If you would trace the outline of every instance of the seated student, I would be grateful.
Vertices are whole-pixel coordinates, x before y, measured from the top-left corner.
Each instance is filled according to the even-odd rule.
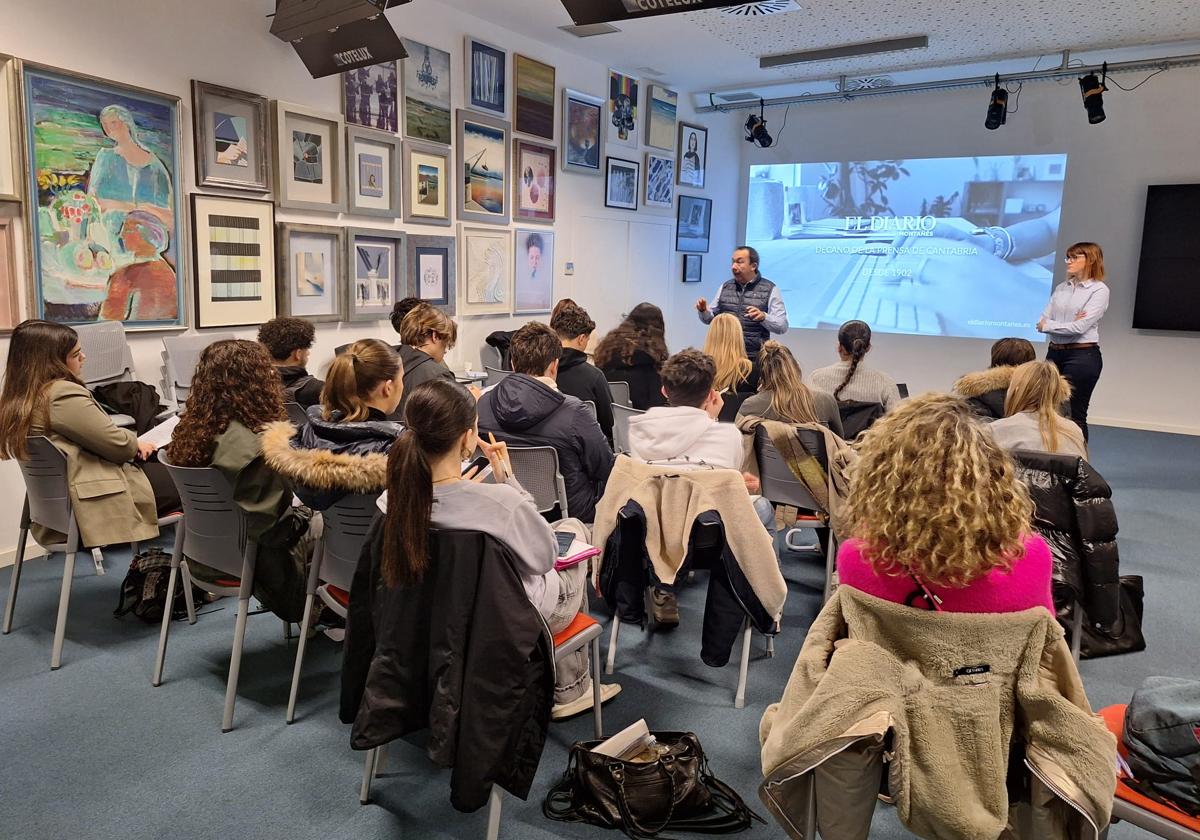
[[[405,297],[395,302],[389,317],[390,322],[395,332],[399,335],[401,331],[403,320],[412,309],[426,302],[414,297]],[[395,345],[395,349],[399,350],[401,345]]]
[[[1036,356],[1032,343],[1022,338],[1002,338],[993,344],[991,350],[991,361],[989,369],[964,375],[953,384],[953,393],[965,398],[972,409],[981,417],[995,419],[1004,417],[1004,403],[1011,378],[1016,366],[1035,360]]]
[[[832,393],[836,400],[883,404],[885,410],[891,410],[900,402],[900,396],[896,384],[888,375],[865,364],[864,358],[871,348],[871,329],[865,322],[853,320],[844,323],[839,329],[837,350],[840,361],[833,365],[818,369],[812,372],[810,379],[813,386]]]
[[[1070,395],[1070,385],[1054,365],[1048,362],[1033,361],[1020,365],[1013,371],[1005,402],[1005,416],[988,425],[996,442],[1006,449],[1026,449],[1088,457],[1086,444],[1078,425],[1059,413],[1060,408]]]
[[[381,565],[384,582],[412,581],[423,573],[428,557],[429,528],[478,530],[492,535],[514,552],[528,598],[546,620],[552,634],[564,630],[587,604],[585,562],[557,572],[557,545],[553,528],[539,515],[531,499],[512,474],[505,443],[491,445],[479,436],[476,400],[464,386],[442,380],[433,380],[416,387],[409,396],[412,419],[388,456],[388,494],[379,501],[385,512],[385,550]],[[568,717],[593,708],[588,653],[586,648],[556,663],[554,720]],[[462,463],[479,445],[488,458],[494,483],[481,483],[482,476],[462,473]],[[566,519],[555,526],[586,539],[589,531],[581,522]],[[601,702],[606,702],[621,691],[619,684],[601,686]],[[487,394],[477,407],[483,409]]]
[[[201,354],[193,379],[186,410],[181,416],[168,451],[171,463],[186,467],[215,467],[229,482],[235,500],[245,515],[247,536],[259,543],[253,594],[271,611],[287,622],[302,621],[308,563],[320,531],[320,518],[305,506],[293,506],[292,486],[265,464],[260,433],[269,422],[286,419],[278,376],[274,375],[270,357],[262,345],[246,340],[223,340],[209,345]],[[198,564],[190,564],[193,577],[202,582],[225,576]]]
[[[602,494],[615,457],[598,423],[579,399],[561,393],[556,382],[562,346],[557,335],[544,323],[530,322],[514,333],[510,347],[510,358],[514,372],[483,393],[479,400],[479,425],[481,432],[490,433],[511,445],[528,446],[552,446],[557,451],[560,471],[564,480],[570,516],[588,523],[593,521],[596,502]]]
[[[801,370],[790,350],[778,342],[771,340],[763,344],[758,359],[760,376],[758,393],[743,402],[737,414],[738,422],[744,417],[755,417],[792,424],[811,423],[822,423],[840,437],[843,433],[842,422],[836,400],[827,392],[809,388],[803,383]]]
[[[665,327],[661,309],[653,304],[641,303],[634,307],[620,324],[601,339],[594,352],[594,362],[609,381],[623,381],[629,384],[632,407],[641,410],[664,404],[659,370],[669,355],[665,342]]]
[[[454,381],[454,373],[443,363],[447,351],[455,345],[457,340],[457,323],[441,310],[423,302],[415,306],[405,315],[400,328],[401,344],[397,347],[404,370],[404,391],[410,393],[418,384],[435,379]],[[391,413],[390,419],[404,422],[405,401],[402,397],[397,410]]]
[[[306,368],[315,336],[315,327],[310,321],[294,317],[279,317],[262,324],[258,332],[258,342],[267,348],[282,382],[284,402],[295,402],[307,409],[319,402],[323,382],[309,374]]]
[[[586,310],[568,299],[557,303],[549,324],[562,342],[563,354],[560,360],[557,381],[558,388],[564,393],[584,401],[590,400],[595,404],[597,419],[606,437],[611,443],[613,426],[612,394],[604,374],[587,360],[586,347],[595,328],[595,323],[589,316]]]
[[[723,313],[715,316],[711,322],[705,338],[704,353],[714,360],[716,367],[714,389],[724,397],[753,394],[758,388],[758,372],[746,352],[741,324],[733,314]]]
[[[171,478],[162,465],[148,460],[155,451],[154,445],[140,442],[133,431],[116,427],[80,379],[84,358],[76,331],[67,326],[40,320],[25,320],[11,334],[0,402],[0,460],[27,458],[27,437],[43,435],[66,456],[68,489],[83,546],[92,547],[148,540],[158,536],[157,517],[181,510],[179,497]],[[36,525],[30,529],[36,541],[43,545],[64,542],[65,536]]]

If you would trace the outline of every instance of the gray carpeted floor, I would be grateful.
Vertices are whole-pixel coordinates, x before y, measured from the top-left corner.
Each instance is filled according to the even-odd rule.
[[[339,647],[321,636],[311,646],[295,725],[283,724],[295,646],[282,640],[282,623],[267,615],[250,619],[234,732],[220,734],[220,715],[233,623],[228,600],[208,607],[197,625],[173,624],[164,686],[149,686],[158,628],[111,615],[129,556],[116,550],[107,553],[109,574],[98,578],[83,557],[77,567],[62,670],[50,673],[48,666],[62,558],[25,566],[13,633],[0,641],[0,837],[27,840],[70,838],[286,838],[292,840],[351,838],[482,838],[485,814],[458,814],[448,804],[448,774],[432,767],[417,747],[404,743],[393,747],[373,805],[358,806],[361,756],[348,748],[348,729],[335,720]],[[1082,664],[1091,702],[1097,707],[1126,700],[1147,674],[1195,675],[1197,581],[1195,516],[1200,507],[1200,438],[1095,428],[1093,461],[1113,486],[1121,529],[1122,572],[1145,574],[1148,652]],[[701,736],[715,772],[759,810],[757,726],[765,705],[779,697],[818,600],[819,569],[812,560],[788,556],[783,563],[791,592],[774,659],[763,658],[763,641],[756,637],[746,709],[733,709],[736,663],[710,670],[698,660],[702,586],[689,587],[682,595],[684,623],[676,632],[644,635],[635,628],[623,628],[615,676],[625,691],[604,709],[607,733],[644,716],[653,729],[691,729]],[[506,797],[502,838],[612,837],[595,828],[548,822],[541,814],[540,798],[564,767],[569,744],[591,736],[591,719],[584,717],[553,726],[530,802]],[[890,809],[880,806],[873,837],[907,838]],[[782,838],[782,831],[772,823],[741,836]],[[1116,840],[1150,836],[1121,824],[1109,835]],[[0,586],[8,592],[9,570],[2,570]]]

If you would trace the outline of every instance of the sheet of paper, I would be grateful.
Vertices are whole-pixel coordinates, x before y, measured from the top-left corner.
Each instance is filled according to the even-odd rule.
[[[173,432],[179,421],[179,415],[176,414],[157,426],[153,427],[138,438],[139,442],[144,443],[151,443],[159,449],[169,444],[173,436]]]

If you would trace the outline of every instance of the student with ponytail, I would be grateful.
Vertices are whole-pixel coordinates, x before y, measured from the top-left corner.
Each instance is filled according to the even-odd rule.
[[[790,350],[772,339],[763,344],[758,359],[760,373],[759,392],[743,403],[738,413],[738,419],[748,416],[791,424],[822,423],[839,436],[844,435],[842,422],[836,401],[829,392],[810,389],[803,383],[801,369]]]
[[[996,442],[1005,449],[1025,449],[1088,457],[1086,443],[1078,425],[1060,414],[1060,409],[1070,398],[1072,387],[1052,362],[1031,361],[1016,367],[1011,378],[1005,402],[1005,416],[989,425]]]
[[[871,329],[864,321],[852,320],[844,323],[839,329],[837,349],[840,361],[836,364],[815,370],[811,375],[811,382],[814,387],[831,392],[837,401],[851,401],[882,404],[887,411],[899,404],[900,396],[896,384],[888,375],[865,364],[864,358],[871,348]]]

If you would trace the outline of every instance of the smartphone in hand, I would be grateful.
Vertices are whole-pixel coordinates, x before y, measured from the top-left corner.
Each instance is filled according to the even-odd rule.
[[[473,470],[478,470],[475,474],[477,476],[481,475],[486,476],[492,473],[492,469],[489,461],[486,456],[481,455],[469,461],[461,472],[464,477]]]

